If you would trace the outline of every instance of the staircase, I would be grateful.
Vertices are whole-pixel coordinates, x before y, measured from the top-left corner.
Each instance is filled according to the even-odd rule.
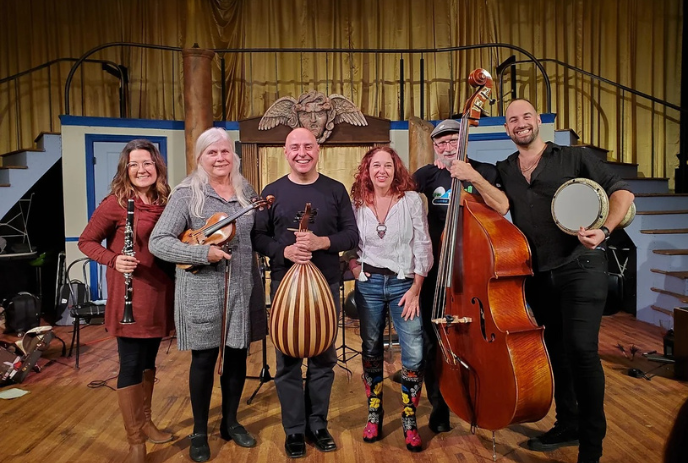
[[[20,150],[0,155],[0,219],[6,215],[10,210],[43,175],[61,158],[62,152],[60,134],[48,133],[42,133],[35,141],[36,145],[35,149]]]
[[[636,247],[636,318],[667,329],[673,327],[673,308],[680,306],[688,306],[688,194],[674,194],[669,192],[667,178],[646,178],[638,177],[637,164],[632,164],[607,161],[607,150],[589,145],[582,145],[606,162],[614,171],[628,182],[635,196],[636,218],[625,230]]]

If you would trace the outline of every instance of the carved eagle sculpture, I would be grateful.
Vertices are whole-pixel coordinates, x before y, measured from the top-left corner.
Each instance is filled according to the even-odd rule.
[[[368,124],[363,114],[352,101],[341,95],[333,94],[328,97],[321,92],[311,91],[301,95],[298,100],[290,96],[280,98],[271,105],[259,122],[259,130],[269,130],[280,124],[286,125],[292,128],[303,127],[311,131],[314,135],[318,143],[323,143],[330,135],[336,123],[345,122],[355,126],[367,126]]]

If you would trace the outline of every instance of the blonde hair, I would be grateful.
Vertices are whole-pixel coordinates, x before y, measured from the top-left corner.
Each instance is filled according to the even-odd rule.
[[[234,190],[238,200],[242,207],[248,206],[250,202],[246,196],[244,190],[245,179],[240,172],[240,159],[234,150],[234,144],[226,130],[219,128],[210,128],[205,131],[198,137],[195,148],[195,153],[196,167],[193,172],[174,188],[173,192],[180,188],[187,187],[191,189],[191,200],[189,206],[189,210],[194,217],[202,217],[206,197],[205,190],[209,182],[209,178],[208,173],[204,170],[199,161],[201,157],[208,147],[223,140],[228,142],[233,156],[232,170],[230,174],[230,182]]]

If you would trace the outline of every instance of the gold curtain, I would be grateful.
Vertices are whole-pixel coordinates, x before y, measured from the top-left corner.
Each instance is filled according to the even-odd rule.
[[[318,167],[318,172],[341,182],[349,192],[353,182],[355,172],[362,158],[373,145],[361,145],[357,146],[321,146]],[[268,184],[289,173],[290,169],[284,153],[284,147],[264,146],[259,148],[260,182],[260,190]]]
[[[557,59],[672,103],[680,103],[683,3],[679,0],[650,1],[646,0],[431,0],[423,3],[411,0],[353,0],[342,2],[260,0],[111,0],[95,2],[88,0],[33,0],[29,2],[0,2],[0,79],[56,58],[78,57],[99,44],[122,41],[188,47],[196,43],[206,48],[310,47],[352,49],[377,48],[436,48],[499,42],[520,46],[539,58]],[[424,58],[424,100],[422,114],[427,119],[441,119],[457,113],[471,92],[466,79],[472,68],[483,67],[491,71],[514,52],[506,48],[432,54],[303,53],[299,52],[225,54],[226,119],[237,120],[261,115],[277,98],[316,89],[328,94],[339,93],[353,100],[367,114],[399,121],[421,115],[420,86],[420,59]],[[557,127],[574,129],[582,140],[611,150],[612,159],[637,163],[644,176],[672,176],[679,144],[679,113],[547,62],[545,66],[552,83],[552,111],[557,113]],[[58,114],[64,114],[64,81],[72,63],[64,63],[0,85],[0,153],[29,145],[42,130],[60,131]],[[181,55],[174,52],[115,47],[96,52],[91,58],[108,60],[127,66],[130,75],[128,113],[129,118],[183,119]],[[77,73],[71,86],[71,114],[115,117],[119,116],[118,79],[103,72],[98,63],[86,63]],[[545,109],[543,78],[530,64],[519,64],[515,85],[518,95],[533,99],[541,112]],[[220,55],[214,61],[213,113],[218,121],[222,118]],[[400,58],[404,59],[404,112],[400,107]],[[506,78],[505,89],[509,91],[513,84]],[[515,52],[518,61],[526,57]]]
[[[258,146],[253,143],[242,144],[241,155],[241,166],[242,174],[258,193],[260,190],[260,182],[258,156]]]

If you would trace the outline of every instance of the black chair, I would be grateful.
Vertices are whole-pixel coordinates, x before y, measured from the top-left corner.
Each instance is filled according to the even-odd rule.
[[[67,284],[71,298],[70,305],[70,314],[73,319],[73,334],[68,357],[71,357],[76,342],[76,349],[75,368],[79,369],[80,347],[80,328],[82,320],[89,322],[94,318],[99,317],[103,317],[105,313],[105,305],[93,303],[90,299],[90,290],[87,277],[86,268],[92,259],[86,257],[75,260],[68,267],[66,272]],[[69,277],[71,268],[79,262],[82,262],[83,283],[78,280],[74,280]]]

